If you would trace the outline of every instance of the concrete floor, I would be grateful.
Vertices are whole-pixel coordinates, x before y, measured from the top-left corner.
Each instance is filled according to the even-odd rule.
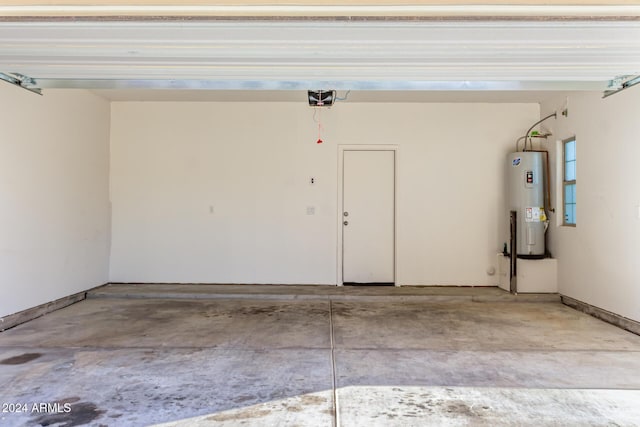
[[[27,412],[8,411],[15,407],[0,408],[0,425],[5,426],[142,426],[158,424],[169,426],[241,425],[354,426],[640,426],[640,337],[559,304],[556,297],[512,296],[495,289],[459,288],[437,289],[278,287],[204,288],[200,287],[119,285],[94,290],[88,299],[0,334],[0,405],[27,404]],[[33,411],[33,403],[65,403],[72,412],[59,414]]]

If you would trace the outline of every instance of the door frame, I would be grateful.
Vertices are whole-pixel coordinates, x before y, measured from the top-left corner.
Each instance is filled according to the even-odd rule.
[[[338,196],[337,229],[337,286],[343,286],[343,219],[344,205],[343,194],[344,172],[344,151],[394,151],[394,282],[395,286],[401,286],[398,280],[399,275],[398,272],[398,217],[399,159],[399,146],[386,144],[351,144],[349,145],[338,145],[338,185],[337,192]]]

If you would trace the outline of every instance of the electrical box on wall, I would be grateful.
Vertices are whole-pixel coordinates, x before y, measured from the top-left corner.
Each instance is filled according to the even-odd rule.
[[[322,90],[314,91],[308,90],[308,97],[309,105],[313,107],[319,107],[323,106],[327,107],[332,106],[335,100],[335,90]]]

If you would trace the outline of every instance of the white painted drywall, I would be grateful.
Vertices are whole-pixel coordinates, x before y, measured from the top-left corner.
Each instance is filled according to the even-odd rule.
[[[336,284],[337,276],[337,144],[396,144],[400,147],[398,174],[398,282],[405,285],[488,285],[497,283],[497,277],[487,276],[486,269],[495,265],[495,253],[500,250],[508,232],[504,204],[504,162],[515,141],[539,116],[538,104],[493,104],[343,103],[321,112],[324,144],[317,145],[318,131],[312,111],[302,99],[299,103],[204,103],[114,102],[111,107],[111,189],[113,208],[110,280],[116,282],[160,282]],[[315,215],[307,215],[307,207],[315,207]],[[310,177],[316,177],[316,185],[309,185]]]
[[[108,265],[110,230],[110,214],[108,184],[109,162],[109,102],[86,91],[47,90],[42,97],[6,84],[0,84],[0,248],[0,317],[10,314],[103,284],[108,280]]]
[[[549,248],[558,260],[558,279],[560,293],[640,322],[640,263],[637,258],[640,251],[640,182],[638,162],[640,158],[640,119],[640,88],[633,88],[604,99],[601,93],[588,93],[568,96],[569,115],[548,124],[554,134],[554,140],[549,143],[552,163],[552,182],[558,183],[557,166],[558,159],[553,144],[575,135],[577,139],[577,224],[576,228],[557,225],[561,211],[550,217],[552,225],[549,232]],[[545,115],[563,107],[566,99],[562,97],[543,104],[541,114]],[[561,193],[554,192],[555,204],[559,208],[562,202]]]

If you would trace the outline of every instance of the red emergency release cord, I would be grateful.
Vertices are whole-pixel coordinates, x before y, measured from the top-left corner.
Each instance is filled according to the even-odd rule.
[[[321,138],[322,125],[321,120],[321,114],[319,110],[318,115],[318,140],[315,142],[318,144],[322,144],[323,142],[323,140]]]

